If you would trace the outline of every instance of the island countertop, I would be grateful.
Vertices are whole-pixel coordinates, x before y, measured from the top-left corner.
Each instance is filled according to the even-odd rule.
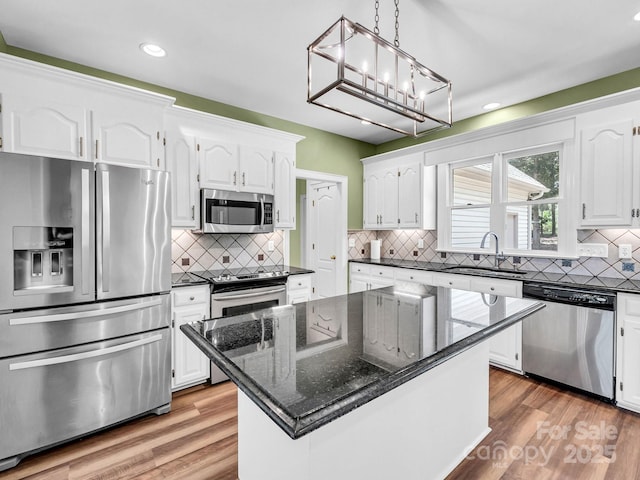
[[[181,326],[182,331],[250,398],[291,438],[296,439],[318,428],[452,358],[542,308],[542,303],[524,299],[495,296],[448,288],[417,285],[413,287],[389,287],[292,305],[280,306],[236,316],[207,320]]]

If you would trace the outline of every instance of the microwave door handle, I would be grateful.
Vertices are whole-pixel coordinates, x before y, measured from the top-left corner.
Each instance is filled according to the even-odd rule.
[[[110,270],[111,256],[110,233],[110,204],[109,181],[109,171],[101,171],[102,189],[102,292],[108,292],[110,288]]]
[[[261,212],[261,217],[260,226],[263,227],[264,227],[265,219],[265,211],[264,198],[261,198],[260,200]]]
[[[256,297],[268,294],[285,292],[286,287],[282,287],[275,289],[253,293],[240,294],[224,295],[224,297],[213,298],[213,300],[222,301],[227,300],[249,298]],[[215,294],[212,296],[215,297]]]
[[[81,222],[81,288],[82,294],[89,294],[89,287],[91,270],[90,249],[90,213],[91,209],[90,186],[89,169],[83,168],[81,172],[81,195],[82,199]]]

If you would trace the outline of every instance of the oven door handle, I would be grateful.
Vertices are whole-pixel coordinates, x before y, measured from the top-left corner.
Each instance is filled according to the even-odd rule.
[[[237,299],[250,298],[254,297],[261,296],[268,294],[285,292],[287,287],[280,287],[280,288],[268,290],[263,290],[259,292],[242,294],[219,294],[224,296],[217,297],[215,293],[212,296],[212,300],[216,301],[221,300],[219,301]]]

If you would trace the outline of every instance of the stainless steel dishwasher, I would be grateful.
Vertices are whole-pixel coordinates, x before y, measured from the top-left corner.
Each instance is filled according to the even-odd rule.
[[[546,307],[523,321],[523,370],[527,374],[567,385],[611,401],[614,399],[615,373],[614,361],[615,351],[615,314],[616,296],[610,292],[578,288],[554,286],[535,283],[524,284],[523,289],[523,297],[545,301]]]

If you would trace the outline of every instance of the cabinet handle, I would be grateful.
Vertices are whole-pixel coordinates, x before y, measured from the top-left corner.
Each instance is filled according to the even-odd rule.
[[[417,224],[418,220],[418,214],[416,211],[415,216],[415,221]]]
[[[245,172],[243,172],[242,175],[242,185],[245,186]]]
[[[95,158],[98,159],[99,143],[97,142],[99,142],[96,138],[95,145]]]
[[[190,296],[189,299],[191,301],[192,301],[196,298],[194,296]]]
[[[233,185],[237,185],[237,171],[234,171],[233,178],[234,178],[233,183]]]
[[[195,218],[195,205],[192,205],[191,209],[192,211],[191,217],[193,221]]]
[[[495,288],[494,287],[490,287],[490,291],[495,291]]]
[[[585,219],[586,217],[586,205],[584,202],[582,205],[582,219]]]
[[[83,137],[80,137],[79,142],[79,157],[82,158],[83,156]]]
[[[276,221],[278,222],[280,221],[279,214],[279,208],[276,213]]]

